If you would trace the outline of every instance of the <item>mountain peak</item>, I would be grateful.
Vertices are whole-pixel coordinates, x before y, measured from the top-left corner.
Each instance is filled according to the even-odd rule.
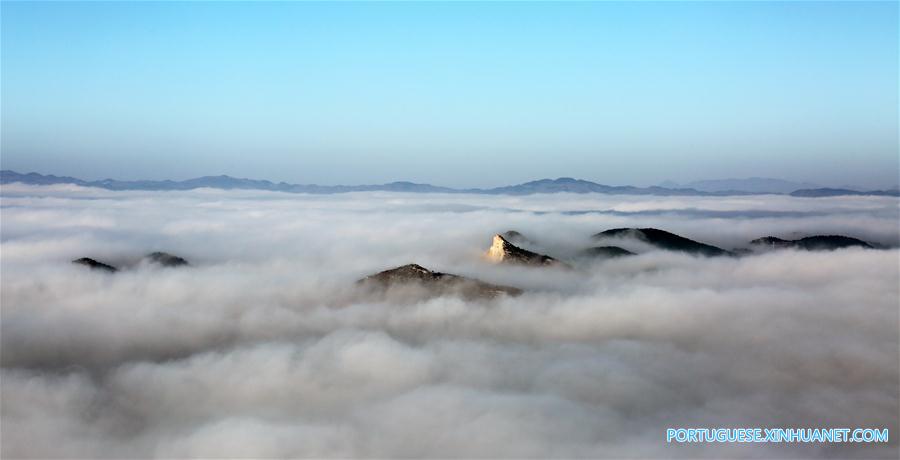
[[[411,263],[381,272],[372,276],[386,280],[391,280],[395,281],[400,280],[407,281],[416,279],[420,280],[440,278],[442,274],[437,272],[434,272],[420,265],[413,263]]]
[[[507,252],[506,247],[511,244],[502,236],[498,234],[495,234],[492,239],[492,244],[487,252],[488,259],[494,262],[503,262]]]
[[[71,261],[73,264],[85,266],[93,270],[97,270],[113,273],[119,270],[116,267],[96,260],[91,258],[86,257],[82,257]]]
[[[707,256],[714,256],[729,255],[729,252],[717,247],[692,240],[670,232],[654,228],[617,228],[608,230],[598,233],[592,237],[596,240],[602,240],[608,238],[633,239],[644,242],[661,249],[678,251],[693,254]]]
[[[160,265],[164,267],[174,267],[190,265],[186,259],[169,253],[157,251],[146,255],[143,259],[149,262]]]
[[[491,284],[475,279],[452,274],[433,271],[414,263],[406,265],[383,271],[359,280],[358,283],[380,290],[386,290],[397,286],[417,287],[423,290],[427,296],[442,295],[459,295],[465,298],[474,299],[489,299],[504,295],[521,295],[522,290],[512,287]]]
[[[486,254],[487,259],[495,263],[508,263],[539,266],[554,266],[563,264],[554,258],[523,249],[511,243],[500,234],[495,234],[492,239],[492,243]]]

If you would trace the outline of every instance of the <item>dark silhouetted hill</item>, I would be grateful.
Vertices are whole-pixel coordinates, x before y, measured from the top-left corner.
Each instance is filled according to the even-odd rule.
[[[787,240],[772,236],[763,237],[751,241],[751,246],[774,248],[791,248],[815,251],[816,250],[831,250],[850,247],[875,248],[872,244],[866,242],[855,238],[839,235],[816,235],[794,240]]]
[[[522,293],[521,289],[506,286],[496,285],[461,276],[433,271],[416,264],[408,264],[394,269],[386,270],[359,280],[358,283],[364,286],[378,290],[384,290],[402,287],[422,290],[430,296],[451,295],[458,295],[465,298],[474,299],[489,299],[504,295],[516,296]]]
[[[93,270],[97,270],[112,273],[117,271],[117,268],[111,265],[103,263],[91,258],[84,257],[73,260],[72,263],[75,264],[85,266]]]
[[[632,255],[636,254],[618,246],[599,246],[597,247],[592,247],[584,250],[579,253],[580,256],[585,257],[602,259],[615,258]]]
[[[652,228],[619,228],[609,230],[593,235],[593,238],[600,240],[607,238],[632,238],[642,242],[648,243],[658,248],[673,251],[678,251],[697,255],[710,256],[716,256],[729,255],[730,252],[714,246],[698,242],[663,230]]]

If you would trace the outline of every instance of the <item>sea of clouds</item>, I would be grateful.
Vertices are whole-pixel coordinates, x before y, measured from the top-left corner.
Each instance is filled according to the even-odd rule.
[[[794,198],[785,196],[705,197],[649,197],[563,194],[520,196],[366,193],[322,196],[251,191],[115,192],[71,186],[31,186],[3,185],[0,219],[0,438],[3,458],[381,457],[851,458],[897,458],[900,403],[900,268],[898,199],[889,197]],[[589,264],[570,270],[494,266],[481,258],[493,234],[514,228],[540,244],[551,255],[566,257],[590,245],[589,235],[612,227],[658,227],[731,250],[761,236],[801,237],[810,234],[843,234],[883,245],[883,250],[847,249],[830,252],[779,251],[737,258],[704,258],[660,251]],[[527,289],[523,296],[475,303],[449,297],[412,301],[405,297],[367,298],[353,283],[363,276],[411,262],[433,269]],[[664,442],[669,427],[888,427],[892,440],[887,445],[675,445]],[[167,269],[140,263],[140,256],[159,249],[187,258],[193,266]],[[112,275],[69,263],[79,257],[90,257],[125,268]]]

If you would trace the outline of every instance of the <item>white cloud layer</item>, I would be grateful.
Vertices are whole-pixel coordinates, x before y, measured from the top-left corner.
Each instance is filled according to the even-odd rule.
[[[493,266],[479,258],[494,233],[513,228],[542,243],[550,254],[564,257],[590,244],[588,235],[617,226],[654,226],[730,249],[764,235],[844,234],[895,248],[898,244],[898,199],[878,197],[803,199],[780,196],[703,198],[576,195],[496,196],[372,194],[313,196],[248,191],[114,192],[83,188],[10,186],[2,187],[1,315],[2,457],[163,457],[607,457],[896,458],[900,384],[899,251],[851,249],[817,253],[783,251],[745,257],[707,259],[657,251],[565,271]],[[352,285],[359,277],[409,262],[529,290],[522,297],[471,303],[451,297],[412,302],[404,298],[368,299]],[[891,429],[889,445],[666,445],[665,428],[672,427],[874,427]],[[188,258],[193,267],[166,270],[137,264],[142,254],[161,249]],[[69,260],[85,256],[129,268],[111,276],[69,264]]]

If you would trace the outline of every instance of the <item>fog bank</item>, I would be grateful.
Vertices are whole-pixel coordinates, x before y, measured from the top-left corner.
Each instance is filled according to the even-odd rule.
[[[558,194],[517,197],[380,193],[314,196],[247,191],[113,192],[69,186],[35,187],[2,186],[0,377],[2,456],[42,458],[329,457],[896,458],[900,383],[900,260],[897,198],[884,197],[794,198],[783,196],[719,197],[648,197]],[[615,227],[657,227],[730,250],[756,237],[844,234],[889,247],[883,250],[848,249],[829,252],[780,251],[738,258],[702,258],[659,250],[565,270],[496,266],[480,258],[494,233],[516,228],[553,256],[563,256],[590,245],[589,235]],[[476,303],[449,296],[412,302],[404,298],[370,299],[353,289],[355,279],[412,261],[433,269],[526,289],[522,296]],[[888,445],[666,445],[666,427],[761,427],[874,427],[892,431]],[[142,255],[158,249],[188,258],[192,267],[165,269],[138,263]],[[90,257],[125,268],[112,275],[69,264],[77,257]]]

